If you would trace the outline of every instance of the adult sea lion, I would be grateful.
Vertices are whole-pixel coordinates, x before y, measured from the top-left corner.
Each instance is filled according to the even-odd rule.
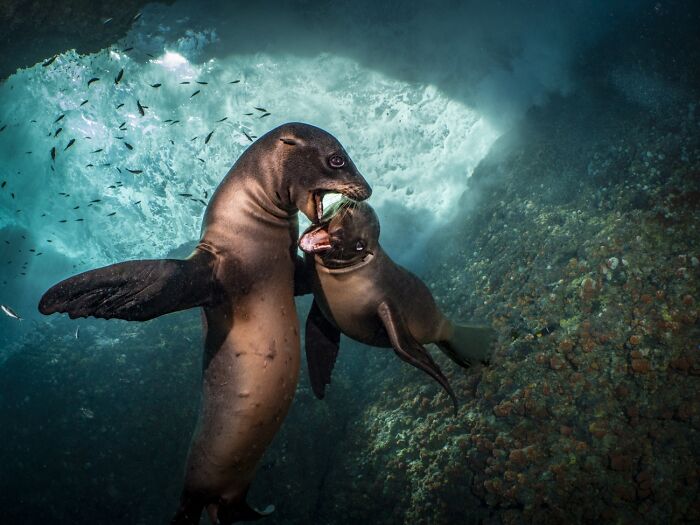
[[[235,163],[213,195],[204,215],[200,242],[189,259],[144,260],[125,262],[77,275],[50,288],[39,303],[41,313],[67,312],[71,318],[88,316],[143,321],[178,310],[200,306],[204,311],[205,349],[203,363],[203,394],[198,426],[189,453],[181,502],[172,524],[198,524],[204,506],[213,522],[223,524],[257,519],[264,515],[247,505],[246,495],[258,462],[284,419],[296,389],[299,365],[299,339],[294,297],[297,231],[297,210],[301,210],[313,223],[322,218],[322,195],[334,191],[359,200],[369,197],[371,190],[339,142],[329,133],[307,124],[291,123],[272,130],[250,146]]]
[[[340,332],[365,344],[381,347],[392,347],[399,357],[435,378],[448,393],[457,407],[456,397],[443,373],[422,344],[434,343],[455,362],[465,368],[475,361],[488,362],[493,330],[486,326],[466,326],[453,323],[442,314],[425,284],[412,273],[393,262],[379,244],[380,225],[376,213],[367,203],[343,199],[328,211],[319,225],[311,225],[300,239],[299,245],[306,254],[307,271],[314,299],[306,324],[306,351],[312,388],[317,397],[323,398],[338,351]]]

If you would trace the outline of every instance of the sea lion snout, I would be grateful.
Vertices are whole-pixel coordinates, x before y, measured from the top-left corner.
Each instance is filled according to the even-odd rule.
[[[287,179],[290,201],[286,205],[295,207],[307,216],[312,223],[319,223],[323,216],[323,196],[329,193],[338,193],[358,201],[368,199],[373,191],[341,144],[333,135],[319,128],[302,123],[290,123],[270,132],[276,137],[283,156],[282,162],[285,173],[293,174],[294,179]]]

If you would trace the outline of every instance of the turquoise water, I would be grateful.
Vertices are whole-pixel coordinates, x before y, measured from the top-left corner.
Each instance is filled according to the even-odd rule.
[[[698,518],[697,495],[698,369],[696,192],[698,167],[697,10],[689,2],[509,3],[487,6],[471,3],[280,2],[269,6],[179,1],[170,5],[148,4],[122,37],[94,54],[59,48],[51,64],[25,65],[0,83],[0,300],[24,319],[0,315],[0,521],[10,523],[167,523],[177,506],[185,461],[199,406],[202,340],[199,311],[181,312],[145,323],[40,316],[38,299],[51,285],[73,274],[125,260],[187,256],[197,239],[205,206],[223,176],[254,139],[286,121],[306,121],[337,136],[373,189],[371,201],[382,223],[382,244],[391,256],[424,279],[449,317],[490,322],[500,335],[493,366],[464,372],[436,356],[461,401],[456,418],[436,384],[387,352],[344,340],[327,400],[313,398],[303,364],[296,399],[281,431],[262,460],[249,497],[255,505],[277,504],[269,523],[543,523],[604,521],[691,522]],[[554,402],[516,409],[545,382],[568,410],[558,411]],[[586,376],[599,398],[574,388],[577,374]],[[302,327],[311,301],[297,299]],[[583,357],[570,358],[569,344]],[[611,382],[632,392],[620,395]]]

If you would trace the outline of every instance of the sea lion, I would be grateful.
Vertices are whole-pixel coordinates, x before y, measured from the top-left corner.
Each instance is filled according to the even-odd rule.
[[[243,520],[255,520],[266,514],[247,506],[246,495],[258,462],[284,419],[296,389],[300,359],[298,325],[294,301],[295,267],[301,262],[296,255],[298,230],[297,211],[301,210],[312,222],[318,222],[323,215],[322,195],[333,191],[358,200],[367,198],[372,191],[336,138],[315,126],[292,122],[268,132],[243,153],[215,191],[204,215],[200,241],[192,255],[184,260],[146,260],[125,262],[77,275],[50,288],[40,300],[39,310],[44,314],[67,312],[71,318],[88,316],[144,321],[167,313],[202,306],[205,340],[202,405],[197,429],[189,453],[182,496],[173,524],[198,524],[204,506],[213,522],[224,525]]]
[[[379,244],[380,225],[376,214],[369,204],[342,199],[328,211],[319,225],[311,225],[300,239],[299,245],[306,255],[307,272],[314,299],[306,324],[306,352],[312,388],[318,398],[323,398],[337,354],[341,332],[360,342],[376,347],[392,347],[399,357],[435,378],[452,398],[456,410],[456,397],[445,376],[422,344],[434,343],[455,362],[465,368],[474,362],[489,362],[493,330],[486,326],[468,326],[454,324],[443,315],[426,285],[415,275],[393,262]]]

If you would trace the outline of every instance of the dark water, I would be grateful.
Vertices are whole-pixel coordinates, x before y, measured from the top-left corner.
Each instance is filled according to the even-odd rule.
[[[0,317],[0,523],[167,523],[176,509],[200,401],[202,334],[199,311],[178,312],[144,323],[40,316],[35,306],[50,285],[78,272],[133,258],[184,257],[197,239],[204,206],[226,171],[256,136],[292,119],[314,123],[338,136],[371,186],[387,253],[424,280],[449,318],[490,322],[499,339],[491,365],[463,370],[430,347],[460,401],[457,416],[439,385],[385,349],[370,348],[344,338],[326,399],[317,401],[311,390],[304,360],[295,399],[279,433],[261,461],[248,498],[254,506],[277,505],[268,524],[409,523],[695,523],[700,521],[700,331],[698,325],[700,158],[698,9],[690,2],[503,2],[492,6],[444,1],[435,4],[289,1],[268,6],[187,2],[113,6],[111,15],[69,2],[54,5],[56,23],[92,27],[91,39],[40,38],[22,55],[5,40],[2,70],[15,71],[0,83],[0,301],[25,318]],[[54,56],[51,65],[26,63],[25,56]],[[296,300],[303,327],[311,297]],[[94,45],[105,48],[84,56],[67,49]],[[136,101],[148,108],[140,117]]]

